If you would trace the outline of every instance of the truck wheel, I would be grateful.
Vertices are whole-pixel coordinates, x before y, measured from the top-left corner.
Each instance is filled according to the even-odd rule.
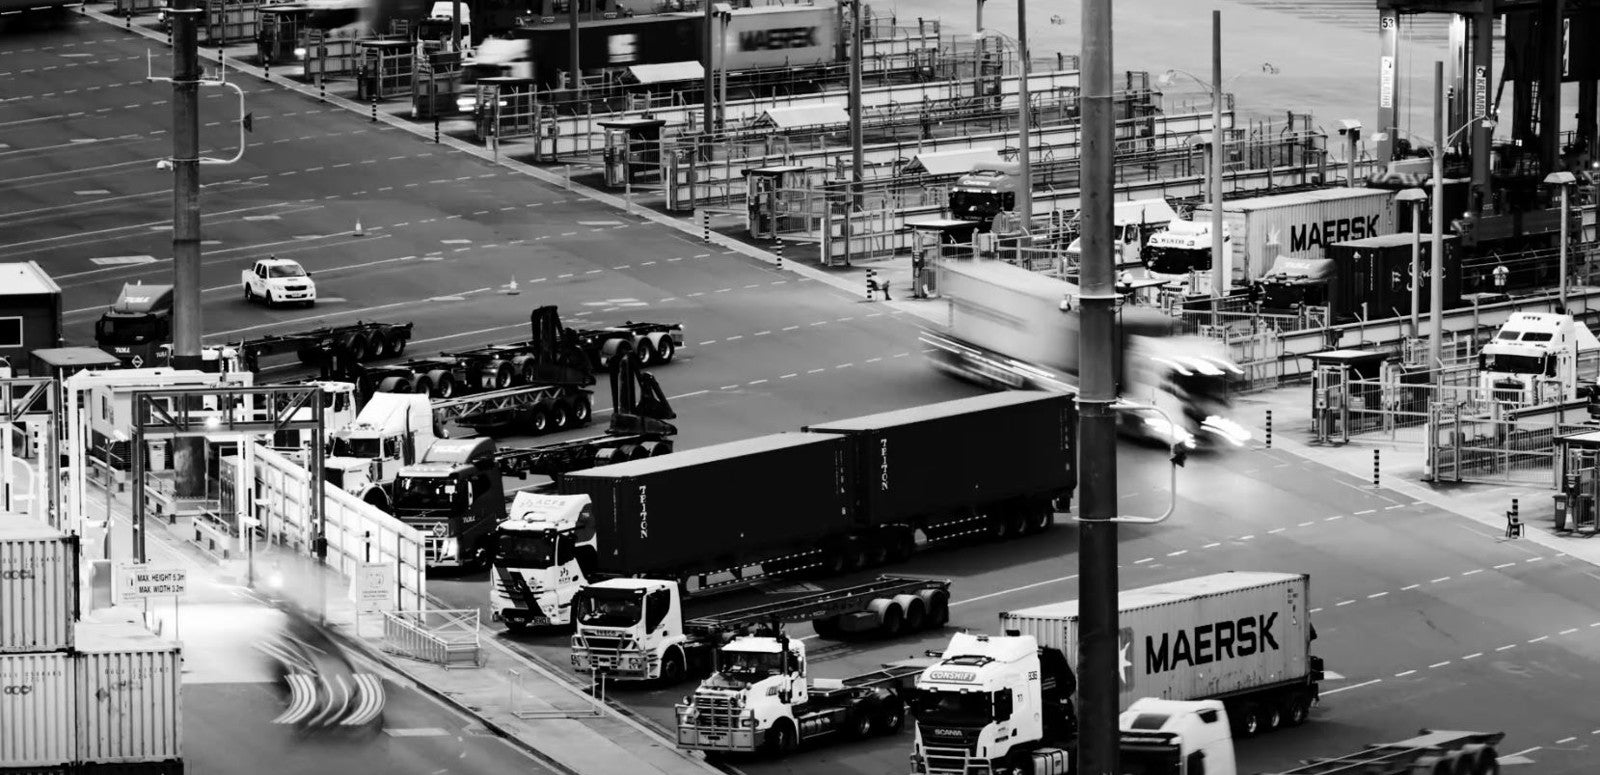
[[[570,427],[571,421],[569,410],[565,402],[555,401],[548,406],[548,414],[550,421],[552,431],[560,431]]]
[[[942,590],[934,589],[921,591],[918,596],[922,601],[926,609],[925,620],[925,626],[929,629],[939,629],[945,626],[949,619],[948,594]]]
[[[641,340],[635,348],[638,356],[640,367],[647,367],[652,365],[656,362],[657,350],[648,340]]]
[[[845,572],[853,572],[866,566],[866,550],[860,541],[847,541],[840,551]]]
[[[851,739],[864,739],[871,736],[875,728],[874,717],[876,713],[874,708],[863,705],[854,709],[846,722],[846,731]]]
[[[663,658],[659,681],[660,685],[664,687],[674,686],[682,682],[685,678],[686,671],[682,652],[676,649],[671,649]]]
[[[841,633],[839,618],[837,615],[813,620],[812,625],[814,630],[819,637],[830,639],[837,639]]]
[[[1027,515],[1019,508],[1006,509],[1000,518],[1002,520],[1004,533],[1003,538],[1013,539],[1023,535],[1027,524]]]
[[[898,699],[892,698],[881,703],[876,714],[876,731],[883,736],[898,734],[904,726],[905,717],[904,708]]]
[[[520,379],[520,384],[531,384],[535,381],[536,371],[536,360],[531,356],[520,356],[512,360],[516,378]]]
[[[438,399],[448,399],[454,397],[456,393],[456,386],[454,377],[449,373],[443,370],[433,370],[428,373],[427,378],[433,385],[428,395]]]
[[[661,339],[657,350],[659,363],[663,364],[670,363],[675,357],[676,346],[672,339],[668,338]]]
[[[910,530],[898,530],[892,532],[889,542],[890,552],[889,562],[894,563],[902,562],[910,558],[915,551],[915,536]]]
[[[392,393],[405,393],[410,392],[411,387],[408,381],[404,377],[394,376],[384,378],[380,381],[377,387],[377,392]]]
[[[905,621],[903,609],[898,604],[891,602],[882,612],[879,627],[880,633],[885,637],[894,638],[905,632]]]
[[[1284,708],[1282,714],[1282,724],[1286,727],[1296,727],[1302,725],[1309,717],[1309,703],[1304,693],[1297,691],[1289,694],[1284,703]]]
[[[1283,718],[1280,702],[1263,702],[1259,707],[1260,733],[1266,733],[1279,729]]]
[[[1029,511],[1025,529],[1027,533],[1032,534],[1044,532],[1050,529],[1054,522],[1055,514],[1053,506],[1047,503],[1033,506]]]
[[[357,332],[346,337],[341,344],[350,360],[360,362],[368,358],[367,338]]]
[[[502,360],[493,360],[484,370],[481,376],[483,390],[498,390],[508,388],[513,384],[513,370],[511,364]]]
[[[507,619],[505,623],[508,632],[515,635],[519,635],[523,633],[527,630],[527,623],[520,621],[515,621]]]
[[[923,601],[915,595],[897,595],[894,602],[899,606],[904,613],[904,623],[903,628],[905,632],[912,633],[917,632],[924,628],[926,621],[926,611]]]
[[[1255,736],[1261,731],[1261,720],[1257,706],[1252,703],[1240,703],[1230,713],[1235,729],[1235,737],[1242,739]]]
[[[1469,763],[1471,775],[1499,775],[1498,754],[1492,746],[1474,743],[1463,746],[1461,750],[1461,759]]]
[[[386,337],[387,343],[386,353],[387,357],[398,357],[404,353],[408,344],[408,339],[403,333],[396,331],[391,333]]]
[[[412,392],[416,394],[427,395],[432,395],[433,386],[431,381],[428,376],[423,376],[416,379],[412,386]]]
[[[886,540],[887,536],[881,534],[871,538],[863,539],[865,558],[864,567],[876,567],[885,564],[889,559],[890,550]]]
[[[592,407],[590,397],[586,394],[582,394],[572,400],[571,405],[571,412],[572,424],[575,426],[580,426],[588,424],[592,418]]]
[[[541,406],[536,405],[528,411],[527,422],[527,426],[530,432],[535,435],[542,434],[548,431],[549,427],[549,421],[548,416]]]
[[[765,746],[768,753],[776,757],[784,757],[794,752],[798,745],[798,741],[794,727],[787,719],[780,719],[768,730],[765,736]]]

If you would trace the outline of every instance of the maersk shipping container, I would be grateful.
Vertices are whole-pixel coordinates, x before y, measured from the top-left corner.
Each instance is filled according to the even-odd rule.
[[[30,518],[16,515],[0,515],[0,652],[32,652],[64,650],[73,645],[73,621],[77,615],[77,539]]]
[[[72,658],[67,652],[0,654],[0,768],[19,767],[54,767],[72,763],[75,759],[75,696]]]
[[[1334,261],[1335,275],[1333,281],[1342,287],[1338,296],[1346,302],[1341,309],[1334,309],[1336,321],[1342,321],[1360,315],[1369,320],[1406,316],[1411,312],[1411,270],[1413,235],[1408,232],[1338,243],[1329,247],[1327,256]],[[1443,303],[1446,310],[1461,306],[1462,276],[1455,235],[1447,235],[1444,239]],[[1430,287],[1432,259],[1432,246],[1428,234],[1420,238],[1419,259],[1422,281],[1419,287],[1419,312],[1431,311]]]
[[[182,662],[179,644],[156,635],[138,623],[112,621],[86,621],[79,626],[75,663],[77,694],[78,762],[116,764],[175,761],[181,757],[181,713],[180,690]]]
[[[846,435],[853,440],[858,486],[857,516],[861,523],[872,525],[903,523],[925,524],[1017,498],[1042,499],[1070,496],[1074,486],[1075,440],[1077,420],[1074,400],[1070,395],[1033,391],[1017,391],[984,395],[808,426],[808,432]]]
[[[795,67],[834,62],[836,57],[837,13],[832,6],[765,6],[733,9],[722,40],[713,41],[713,61],[719,69],[725,49],[728,70],[780,67]],[[684,14],[702,20],[702,13]],[[713,35],[717,35],[717,25],[713,24]],[[698,55],[685,58],[699,60]]]
[[[1235,283],[1260,278],[1270,267],[1266,255],[1266,245],[1275,239],[1279,246],[1278,255],[1302,258],[1323,258],[1327,247],[1336,243],[1393,233],[1397,230],[1393,191],[1374,188],[1327,188],[1317,190],[1225,201],[1223,219],[1233,242],[1233,276]],[[1211,210],[1209,205],[1201,205],[1194,210],[1192,220],[1209,222]]]
[[[704,573],[776,558],[846,534],[852,525],[853,481],[848,438],[828,435],[789,432],[677,452],[665,456],[588,469],[566,475],[561,485],[562,494],[586,494],[592,499],[599,549],[598,570],[609,575]]]
[[[1119,637],[1123,662],[1120,707],[1125,710],[1133,700],[1144,697],[1180,700],[1219,699],[1306,680],[1310,672],[1309,576],[1302,574],[1267,572],[1228,572],[1123,591],[1119,595]],[[1078,600],[1000,613],[1000,628],[1035,636],[1041,646],[1058,649],[1075,662],[1080,648]]]

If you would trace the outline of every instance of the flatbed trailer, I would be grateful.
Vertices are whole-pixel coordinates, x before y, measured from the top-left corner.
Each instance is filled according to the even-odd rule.
[[[651,323],[627,321],[619,325],[575,330],[579,346],[590,359],[591,365],[597,370],[609,368],[618,354],[626,349],[622,345],[628,345],[639,355],[639,365],[645,367],[669,364],[684,345],[683,325],[679,323]]]
[[[408,392],[425,393],[436,399],[447,399],[478,393],[498,391],[514,387],[540,385],[580,389],[596,383],[595,372],[587,356],[577,344],[575,332],[562,326],[555,306],[542,306],[530,312],[531,338],[527,341],[442,352],[437,356],[412,360],[378,369],[367,370],[361,377],[363,392]]]
[[[938,628],[948,620],[949,580],[886,575],[865,583],[693,618],[684,623],[684,629],[689,635],[710,639],[721,639],[732,633],[744,633],[764,628],[776,630],[777,625],[810,621],[819,635],[832,638],[845,633],[870,631],[883,626],[882,616],[872,610],[876,601],[890,601],[902,596],[942,601],[933,605],[925,605],[925,615],[909,629]],[[894,634],[907,625],[902,617],[901,623]]]
[[[324,371],[334,378],[346,365],[397,357],[405,352],[413,331],[413,323],[384,323],[359,321],[353,324],[317,328],[288,334],[266,336],[230,342],[226,346],[235,350],[241,367],[253,373],[259,372],[262,358],[293,352],[303,364],[325,367]]]
[[[527,448],[501,448],[493,459],[502,474],[525,478],[530,475],[541,475],[553,477],[572,471],[618,462],[672,453],[673,445],[671,440],[657,434],[637,433],[606,433]]]
[[[1340,757],[1311,759],[1300,767],[1261,775],[1406,775],[1410,773],[1448,773],[1452,775],[1483,775],[1499,771],[1498,756],[1494,747],[1504,738],[1504,732],[1486,733],[1481,732],[1421,729],[1417,736],[1396,742],[1369,745],[1357,752]]]
[[[592,420],[592,392],[580,388],[549,385],[529,385],[433,400],[434,418],[441,423],[451,422],[486,435],[496,435],[518,431],[532,435],[584,426]]]

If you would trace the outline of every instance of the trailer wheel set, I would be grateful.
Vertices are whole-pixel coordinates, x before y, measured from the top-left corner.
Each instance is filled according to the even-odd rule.
[[[1309,689],[1295,686],[1261,698],[1224,700],[1236,738],[1246,738],[1280,729],[1286,729],[1299,726],[1307,721],[1313,700]]]

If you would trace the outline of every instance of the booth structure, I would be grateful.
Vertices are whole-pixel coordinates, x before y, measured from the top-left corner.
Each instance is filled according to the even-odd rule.
[[[783,233],[806,229],[805,191],[811,166],[770,166],[743,170],[746,181],[747,229],[750,236],[757,238],[775,238]]]
[[[280,65],[305,59],[306,52],[301,43],[302,33],[309,15],[309,9],[301,5],[262,5],[258,10],[256,35],[257,53],[260,62],[265,65]]]
[[[60,345],[63,333],[63,313],[62,290],[37,262],[0,263],[0,359],[5,359],[18,371],[30,352],[42,348],[53,348]]]
[[[1313,437],[1317,443],[1346,444],[1349,439],[1351,419],[1348,410],[1350,405],[1380,407],[1383,400],[1382,389],[1376,385],[1390,356],[1386,353],[1357,350],[1331,350],[1308,355],[1313,365],[1312,403]],[[1351,380],[1374,381],[1354,388],[1349,384]]]
[[[905,227],[913,232],[916,238],[912,253],[912,291],[914,297],[933,296],[938,294],[940,261],[975,257],[974,239],[982,225],[979,221],[955,219],[932,218],[905,222]]]
[[[1596,505],[1600,491],[1600,429],[1556,437],[1559,491],[1554,495],[1555,513],[1555,530],[1559,532],[1575,532],[1593,534],[1600,531],[1600,527],[1597,523]]]
[[[415,44],[405,40],[362,40],[357,42],[358,56],[357,99],[361,101],[386,100],[394,97],[413,94],[412,79],[415,62]]]
[[[248,42],[258,37],[259,11],[262,5],[258,0],[207,0],[203,8],[204,16],[197,35],[199,46],[218,46]]]
[[[538,99],[538,83],[534,78],[515,76],[491,76],[478,78],[475,82],[477,108],[474,118],[476,140],[487,143],[492,137],[500,140],[533,135],[539,132]],[[552,129],[557,125],[551,121]]]
[[[616,187],[627,185],[634,181],[659,175],[661,154],[661,133],[666,120],[640,117],[596,122],[603,129],[605,141],[603,151],[606,185]]]
[[[416,67],[412,81],[413,118],[431,118],[440,116],[453,115],[458,112],[457,97],[461,87],[462,73],[462,53],[445,51],[428,53],[416,59]]]

